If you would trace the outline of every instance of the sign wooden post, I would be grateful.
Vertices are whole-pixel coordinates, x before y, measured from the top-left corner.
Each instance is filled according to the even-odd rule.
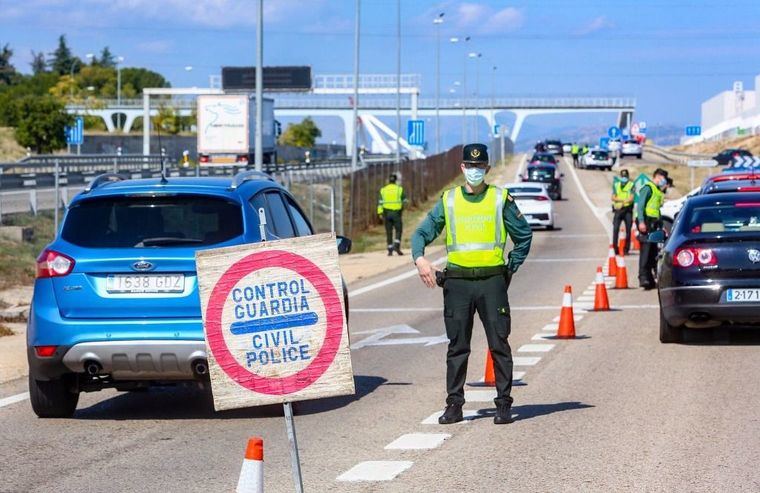
[[[296,492],[304,491],[291,402],[302,400],[355,394],[336,239],[334,233],[310,236],[196,252],[196,262],[214,406],[217,411],[277,403],[283,404]],[[259,211],[262,239],[266,240],[266,221],[263,209]]]

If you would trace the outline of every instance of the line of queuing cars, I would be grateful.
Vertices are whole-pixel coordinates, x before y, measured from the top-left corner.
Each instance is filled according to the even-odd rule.
[[[543,227],[551,231],[555,226],[555,217],[553,201],[562,199],[562,179],[565,175],[559,171],[559,162],[556,156],[562,156],[564,152],[560,141],[547,140],[541,151],[536,152],[527,160],[524,174],[520,175],[520,182],[506,184],[505,186],[528,222],[533,227]]]
[[[760,173],[750,170],[727,169],[722,173],[708,177],[702,185],[677,201],[666,203],[663,208],[663,218],[667,213],[673,221],[670,233],[661,252],[658,267],[658,291],[660,303],[660,339],[662,343],[681,342],[689,330],[710,329],[718,327],[760,328]]]

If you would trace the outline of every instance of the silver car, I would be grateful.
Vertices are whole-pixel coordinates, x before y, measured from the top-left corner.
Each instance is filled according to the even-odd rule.
[[[642,146],[638,141],[634,140],[627,140],[622,143],[620,154],[621,159],[627,156],[634,156],[638,159],[642,159]]]

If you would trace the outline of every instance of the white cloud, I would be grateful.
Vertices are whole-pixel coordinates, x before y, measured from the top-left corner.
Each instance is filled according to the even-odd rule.
[[[591,20],[590,22],[580,29],[576,31],[576,35],[588,35],[602,30],[611,29],[615,27],[615,23],[607,18],[606,16],[598,16]]]
[[[514,7],[507,7],[497,10],[486,5],[482,4],[465,2],[460,4],[456,8],[456,14],[455,16],[457,27],[462,28],[476,29],[476,32],[490,34],[516,30],[522,26],[524,21],[524,16],[522,11]]]

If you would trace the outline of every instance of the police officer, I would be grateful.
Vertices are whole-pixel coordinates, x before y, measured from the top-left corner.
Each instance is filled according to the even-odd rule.
[[[574,167],[578,167],[578,163],[579,147],[577,143],[573,143],[571,146],[571,153]]]
[[[629,255],[631,240],[631,232],[633,209],[634,196],[633,189],[634,184],[629,178],[629,173],[627,169],[621,170],[618,178],[613,185],[612,202],[613,214],[613,245],[616,255]],[[621,223],[625,223],[626,241],[623,253],[618,250],[618,241],[619,231]]]
[[[638,195],[638,200],[636,206],[637,227],[641,237],[641,248],[639,260],[639,283],[642,288],[649,290],[655,288],[655,273],[658,251],[658,244],[647,240],[649,233],[661,229],[662,225],[660,209],[663,203],[667,188],[673,184],[666,170],[659,168],[654,171],[652,180],[648,180],[643,183]]]
[[[461,169],[466,181],[465,185],[447,190],[412,236],[413,257],[420,277],[426,286],[433,288],[437,283],[443,287],[445,328],[449,339],[446,380],[447,390],[446,408],[439,420],[439,424],[451,424],[463,420],[464,388],[475,312],[477,312],[484,326],[494,365],[497,389],[495,424],[512,423],[511,408],[513,400],[511,396],[513,363],[508,338],[511,328],[511,322],[507,291],[511,278],[528,255],[533,233],[508,191],[485,183],[484,179],[489,170],[487,148],[484,144],[464,145]],[[424,249],[445,229],[448,267],[439,273],[424,256]],[[515,246],[505,261],[504,248],[509,234]]]
[[[377,212],[383,218],[386,231],[388,256],[392,256],[394,251],[399,255],[403,255],[400,246],[402,230],[402,216],[403,204],[406,199],[403,187],[397,184],[397,174],[391,174],[389,178],[389,183],[380,189],[379,194]]]

